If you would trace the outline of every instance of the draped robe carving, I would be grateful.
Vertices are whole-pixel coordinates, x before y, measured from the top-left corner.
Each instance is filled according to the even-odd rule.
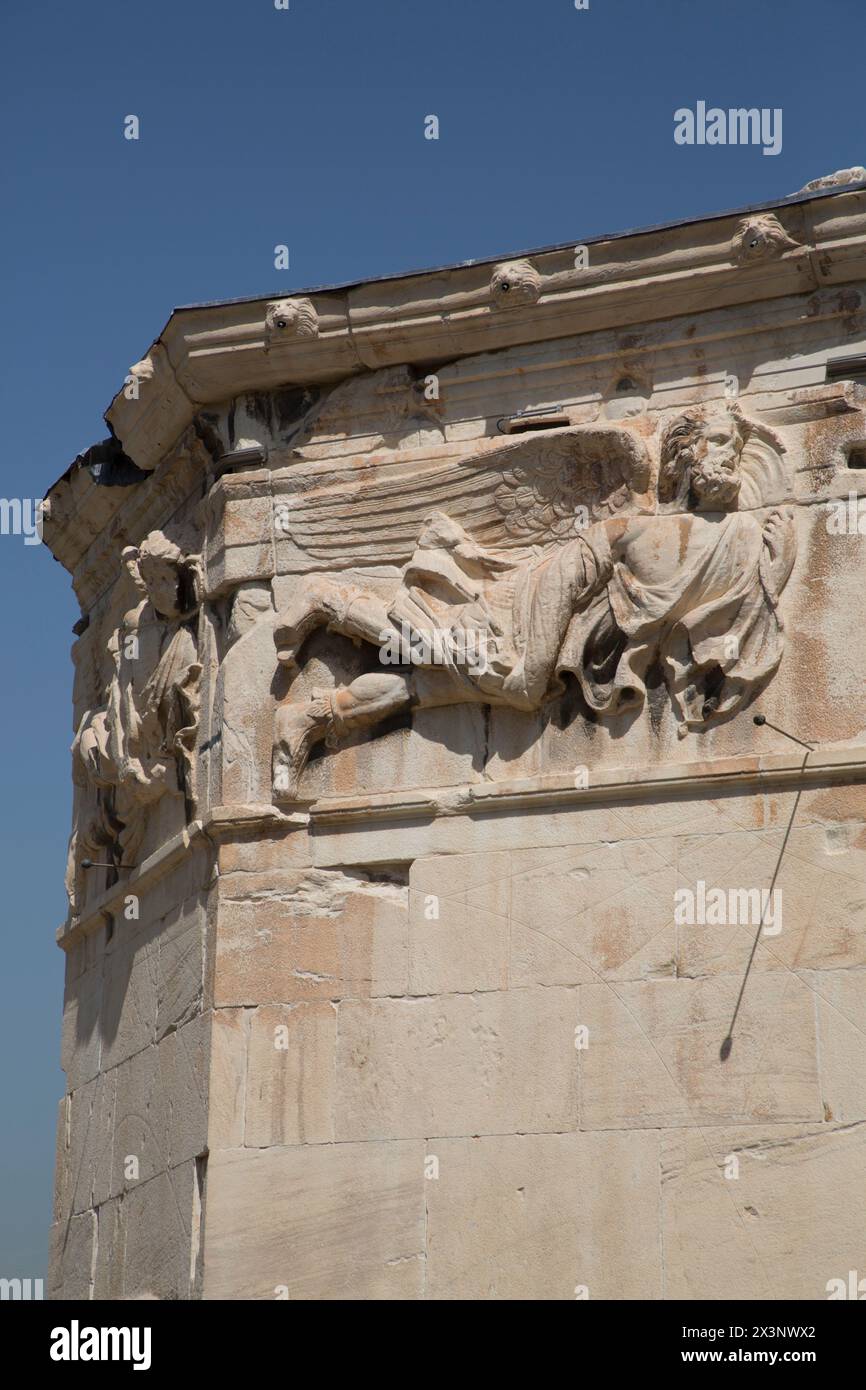
[[[67,887],[73,914],[80,910],[84,885],[81,861],[89,857],[117,866],[130,864],[142,843],[148,809],[166,793],[185,798],[187,820],[193,816],[195,805],[194,751],[198,724],[198,693],[201,670],[192,623],[199,606],[198,557],[185,555],[159,532],[152,532],[138,548],[129,547],[122,556],[137,599],[107,642],[111,672],[100,707],[84,714],[73,744],[73,773],[79,803],[69,851]]]
[[[350,684],[276,709],[274,788],[277,798],[293,799],[310,749],[321,738],[335,745],[344,734],[373,725],[403,708],[479,702],[532,711],[563,690],[563,673],[574,673],[589,709],[603,719],[644,705],[649,668],[659,665],[683,735],[731,716],[751,700],[777,669],[782,653],[782,623],[777,604],[795,561],[793,522],[789,508],[766,506],[788,496],[781,444],[770,432],[730,408],[717,412],[692,411],[676,419],[663,434],[656,490],[650,488],[651,464],[642,442],[623,429],[570,430],[503,450],[510,467],[492,474],[489,454],[475,463],[476,478],[486,467],[502,521],[496,547],[482,543],[477,532],[496,529],[484,507],[485,489],[459,475],[452,486],[467,510],[482,519],[475,535],[444,510],[429,514],[391,600],[326,575],[302,578],[275,631],[278,661],[293,670],[306,635],[318,625],[379,646],[382,671],[360,676]],[[412,652],[408,671],[389,670],[389,652],[407,648]]]

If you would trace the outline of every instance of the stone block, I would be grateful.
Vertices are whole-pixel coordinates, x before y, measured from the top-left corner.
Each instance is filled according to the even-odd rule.
[[[725,910],[726,922],[679,924],[678,962],[680,974],[699,975],[745,971],[757,939],[752,969],[756,971],[813,968],[844,968],[866,964],[866,854],[834,826],[799,825],[795,822],[789,833],[783,828],[763,832],[687,837],[678,843],[677,887],[695,891],[697,883],[724,891],[728,904],[732,904],[732,891],[746,890],[755,904],[762,893],[770,896],[762,930],[761,910],[739,911],[734,922],[730,906]]]
[[[112,1160],[116,1124],[115,1071],[102,1073],[70,1096],[69,1141],[66,1158],[69,1168],[69,1191],[74,1212],[79,1213],[99,1204],[109,1196],[111,1190]]]
[[[66,1301],[81,1301],[91,1299],[96,1249],[96,1212],[87,1211],[57,1223],[51,1228],[50,1241],[50,1274],[47,1288],[48,1298]]]
[[[124,1198],[116,1197],[102,1203],[95,1214],[97,1219],[96,1242],[97,1258],[95,1262],[93,1300],[118,1300],[123,1298],[126,1233]]]
[[[195,1163],[189,1162],[156,1176],[132,1189],[124,1199],[125,1249],[123,1268],[123,1299],[183,1300],[190,1298],[193,1291],[192,1268],[192,1253],[194,1249],[194,1221],[198,1221],[198,1199]]]
[[[203,1295],[206,1299],[377,1300],[419,1299],[423,1292],[425,1207],[424,1146],[419,1142],[390,1142],[225,1151],[214,1155],[209,1164]]]
[[[427,1181],[427,1298],[469,1301],[494,1300],[655,1299],[661,1297],[662,1277],[658,1195],[658,1135],[633,1131],[629,1133],[507,1135],[430,1141],[427,1163],[438,1160],[438,1176]]]
[[[180,1028],[201,1011],[204,983],[204,944],[205,910],[200,900],[195,900],[195,908],[183,917],[183,930],[169,930],[159,936],[158,947],[156,1018],[155,1036],[158,1041],[170,1030]]]
[[[508,984],[510,875],[509,856],[494,853],[463,856],[446,855],[414,861],[410,876],[409,993],[419,995],[504,989]]]
[[[847,1123],[857,1123],[866,1120],[866,969],[803,971],[799,976],[812,992],[817,1013],[818,1049],[821,1095],[826,1119]]]
[[[203,1153],[207,1147],[208,1113],[208,1078],[211,1031],[209,1015],[200,1015],[162,1039],[158,1046],[158,1093],[162,1101],[166,1141],[165,1146],[166,1166],[173,1169]]]
[[[214,1010],[211,1017],[210,1072],[208,1118],[208,1148],[212,1151],[222,1148],[242,1147],[244,1140],[244,1113],[245,1109],[249,1010],[225,1008]]]
[[[574,1031],[580,1020],[577,990],[553,987],[427,998],[345,1001],[339,1005],[337,1058],[336,1138],[340,1141],[449,1135],[570,1130],[577,1126],[577,1058]]]
[[[722,1061],[721,1048],[729,1033],[742,981],[736,976],[588,985],[580,987],[580,1022],[588,1028],[588,1046],[580,1052],[580,1128],[596,1129],[724,1124],[818,1119],[822,1116],[813,1000],[810,990],[792,974],[767,971],[748,978],[736,1022],[730,1055]]]
[[[267,1147],[275,1145],[328,1143],[334,1139],[334,1078],[337,1020],[337,1006],[327,1002],[261,1007],[251,1014],[246,1087],[245,1144],[249,1147]]]
[[[156,1028],[158,991],[158,940],[156,927],[144,928],[133,922],[124,922],[116,928],[115,938],[105,956],[100,1028],[102,1033],[102,1067],[107,1070],[130,1058],[154,1041]]]
[[[230,875],[222,882],[216,946],[214,993],[216,1007],[374,996],[405,992],[407,971],[407,890],[388,882],[379,883],[337,872],[307,870],[283,873]]]
[[[668,1131],[662,1135],[662,1209],[666,1299],[826,1300],[828,1280],[847,1279],[850,1268],[862,1271],[866,1234],[866,1211],[862,1198],[864,1163],[866,1159],[866,1126],[805,1125],[801,1126],[751,1124],[745,1128]]]
[[[169,1130],[172,1098],[162,1090],[160,1072],[160,1047],[153,1044],[118,1066],[111,1075],[116,1078],[116,1112],[110,1192],[112,1196],[130,1192],[165,1169],[169,1161]]]
[[[68,1090],[74,1090],[95,1077],[100,1068],[102,1048],[100,1021],[103,988],[102,961],[72,978],[67,977],[64,1005],[61,1047],[61,1064],[67,1076]]]
[[[194,906],[195,900],[210,889],[215,873],[215,855],[212,847],[206,840],[198,839],[186,852],[182,858],[146,889],[141,898],[141,918],[138,928],[139,932],[156,923],[160,923],[160,935],[166,930],[165,919],[170,918],[169,929],[184,930],[181,920]]]
[[[73,1187],[71,1164],[69,1160],[68,1146],[69,1142],[68,1129],[71,1122],[71,1096],[67,1094],[58,1102],[55,1132],[55,1151],[52,1222],[57,1223],[67,1218],[71,1209],[71,1196]]]
[[[310,867],[312,860],[308,833],[305,826],[293,826],[281,831],[269,831],[266,837],[258,830],[244,832],[240,825],[235,837],[221,843],[219,850],[219,872],[223,878],[240,873],[261,874],[267,871]]]
[[[672,975],[675,968],[675,938],[673,912],[675,845],[671,838],[659,836],[642,841],[634,839],[568,848],[539,849],[510,855],[511,893],[511,984],[569,985],[606,978],[625,980]]]

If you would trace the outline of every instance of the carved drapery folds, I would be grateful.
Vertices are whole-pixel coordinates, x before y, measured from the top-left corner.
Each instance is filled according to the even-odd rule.
[[[642,715],[654,673],[661,673],[680,735],[709,728],[745,707],[773,675],[782,657],[782,624],[777,605],[795,559],[789,480],[781,441],[770,429],[729,406],[688,408],[659,431],[611,423],[558,428],[483,449],[471,456],[433,459],[420,468],[371,469],[357,485],[309,478],[284,504],[286,541],[315,569],[293,581],[273,628],[277,663],[289,676],[279,687],[272,765],[274,799],[294,801],[310,750],[321,740],[331,745],[411,710],[471,703],[537,712],[574,682],[581,692],[580,717],[600,721]],[[68,877],[73,916],[81,910],[85,858],[119,867],[136,863],[152,809],[167,796],[178,798],[186,821],[197,814],[196,759],[201,668],[197,619],[203,596],[200,558],[157,531],[123,553],[130,602],[104,647],[100,697],[81,719],[73,750],[77,798]],[[364,675],[300,699],[292,687],[305,640],[319,626],[371,648]],[[267,581],[232,611],[231,637],[272,618]],[[339,572],[372,564],[381,568],[374,586]]]
[[[391,536],[414,529],[414,549],[389,597],[322,574],[303,577],[274,629],[278,663],[293,672],[306,637],[319,625],[379,648],[380,669],[306,700],[285,702],[277,707],[273,770],[275,799],[292,800],[312,746],[323,739],[330,744],[406,709],[479,702],[532,712],[562,690],[565,675],[575,677],[593,719],[642,710],[650,668],[661,670],[682,736],[730,717],[750,702],[776,671],[782,654],[782,625],[777,606],[796,557],[782,442],[769,430],[728,407],[710,411],[694,408],[673,420],[662,434],[654,488],[650,455],[639,435],[613,427],[560,430],[458,463],[445,462],[437,479],[425,474],[425,495],[441,497],[441,506],[416,519],[417,487],[406,483],[404,517],[399,517],[400,490],[389,485],[387,502],[369,487],[363,500],[365,542],[378,505]],[[298,534],[319,535],[313,494],[297,517]],[[322,496],[320,523],[333,501]]]
[[[138,547],[127,547],[122,557],[134,601],[107,641],[107,679],[101,704],[83,714],[73,745],[73,777],[77,787],[77,809],[70,848],[67,884],[73,915],[80,911],[84,885],[82,861],[90,858],[116,866],[131,866],[141,846],[149,810],[165,795],[183,798],[186,821],[193,818],[196,809],[195,748],[198,727],[201,666],[197,656],[196,618],[202,598],[199,557],[185,552],[159,531],[152,531]]]

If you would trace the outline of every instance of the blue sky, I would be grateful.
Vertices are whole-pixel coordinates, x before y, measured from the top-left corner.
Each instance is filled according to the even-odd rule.
[[[0,25],[2,166],[0,386],[3,418],[2,497],[40,497],[80,450],[106,434],[101,412],[178,303],[274,293],[520,250],[684,218],[784,196],[819,174],[866,161],[862,63],[866,18],[862,0],[592,0],[586,12],[566,0],[296,0],[283,12],[270,0],[80,0],[73,5],[4,0]],[[0,995],[0,1277],[45,1273],[57,1100],[64,1090],[59,1058],[63,963],[53,935],[65,912],[63,875],[70,809],[69,757],[72,625],[79,613],[66,575],[44,548],[0,535],[0,728],[5,732],[0,798],[0,919],[4,935]],[[760,148],[675,145],[673,111],[701,101],[711,106],[782,108],[784,141],[778,156],[764,156]],[[274,271],[273,247],[290,247],[290,271]],[[139,116],[140,140],[123,139],[124,117]],[[439,117],[440,140],[424,140],[424,117]]]

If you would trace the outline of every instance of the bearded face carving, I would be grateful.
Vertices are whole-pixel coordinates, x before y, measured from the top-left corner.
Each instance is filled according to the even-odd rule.
[[[684,415],[669,427],[662,442],[659,494],[659,502],[705,510],[726,509],[736,502],[742,485],[741,458],[745,441],[742,430],[735,416],[730,411],[708,418],[698,413]]]

